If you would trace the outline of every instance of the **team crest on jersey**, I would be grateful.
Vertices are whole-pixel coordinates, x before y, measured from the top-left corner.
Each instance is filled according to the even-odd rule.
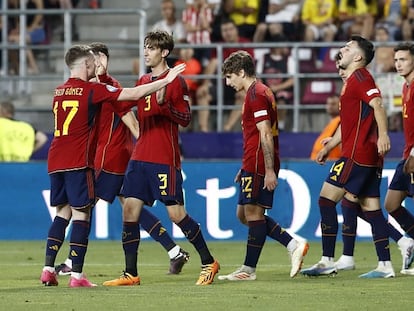
[[[110,85],[106,85],[107,90],[111,92],[115,92],[119,89]]]

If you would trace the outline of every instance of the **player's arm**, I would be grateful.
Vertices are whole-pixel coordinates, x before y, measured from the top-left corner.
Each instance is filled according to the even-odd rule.
[[[327,158],[329,154],[329,152],[341,143],[341,128],[339,125],[333,136],[328,139],[330,140],[325,141],[324,147],[317,153],[315,160],[317,163],[322,165],[325,164]]]
[[[157,80],[153,82],[145,84],[140,85],[133,88],[123,88],[119,95],[117,99],[119,101],[130,101],[137,100],[150,94],[164,87],[168,84],[172,82],[180,73],[184,71],[185,67],[185,63],[182,63],[169,70],[169,71],[165,78]]]
[[[133,111],[130,111],[123,115],[121,119],[123,122],[129,129],[135,138],[136,139],[138,139],[140,132],[139,123]]]
[[[383,106],[381,97],[375,97],[368,103],[374,110],[374,115],[378,128],[378,139],[377,143],[378,153],[381,155],[385,155],[389,151],[391,146],[390,139],[388,135],[388,126],[387,115],[384,106]]]
[[[48,138],[46,134],[41,131],[36,131],[35,136],[35,143],[33,151],[34,152],[38,150],[44,146],[48,140]]]
[[[157,100],[161,110],[161,114],[168,118],[174,122],[184,127],[188,126],[191,120],[190,102],[190,98],[187,85],[184,79],[180,76],[176,81],[167,88],[173,88],[173,91],[171,93],[171,97],[165,101],[159,102],[157,98]]]
[[[260,135],[260,141],[263,152],[265,168],[264,187],[262,188],[270,191],[274,190],[278,184],[278,182],[274,168],[274,140],[270,122],[269,120],[265,120],[257,123],[256,126],[259,131]]]
[[[409,174],[414,173],[414,147],[412,147],[410,151],[409,155],[406,160],[404,164],[403,171],[405,174]]]

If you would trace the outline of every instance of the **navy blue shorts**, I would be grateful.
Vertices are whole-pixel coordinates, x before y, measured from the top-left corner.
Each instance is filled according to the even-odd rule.
[[[101,199],[107,202],[112,203],[117,196],[120,195],[120,191],[124,180],[124,175],[118,175],[102,171],[97,175],[96,182],[96,196]]]
[[[127,168],[121,193],[125,198],[132,197],[142,200],[147,206],[152,206],[156,199],[168,206],[171,205],[184,204],[182,185],[183,181],[181,171],[180,170],[168,165],[145,162],[140,161],[130,160]]]
[[[414,175],[413,173],[407,174],[403,173],[403,167],[406,160],[405,159],[401,161],[400,161],[397,166],[395,170],[395,172],[391,182],[388,189],[406,192],[408,197],[409,195],[411,198],[414,194]]]
[[[241,172],[241,176],[238,205],[243,205],[250,204],[259,205],[267,209],[271,209],[273,205],[273,201],[274,191],[268,191],[267,189],[263,189],[264,183],[264,176],[262,176],[242,170]]]
[[[338,187],[343,188],[348,192],[360,198],[367,197],[380,197],[380,185],[382,178],[382,167],[377,167],[361,166],[357,164],[352,160],[347,158],[341,158],[333,164],[326,180],[326,182]]]
[[[91,169],[81,169],[81,170],[58,172],[50,174],[51,189],[50,200],[51,206],[57,206],[67,204],[76,209],[79,209],[95,203],[95,192],[94,171]]]

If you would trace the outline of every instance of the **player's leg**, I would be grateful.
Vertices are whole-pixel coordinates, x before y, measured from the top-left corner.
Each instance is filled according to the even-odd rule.
[[[402,270],[406,270],[410,268],[414,259],[414,241],[412,238],[404,236],[401,232],[396,229],[389,221],[387,224],[389,233],[389,237],[394,240],[397,244],[401,252],[402,258]],[[362,219],[366,220],[364,214],[361,209],[357,216]],[[414,275],[414,269],[413,272]]]
[[[334,261],[335,247],[338,230],[338,223],[336,205],[343,197],[345,192],[342,188],[324,181],[320,194],[319,201],[318,200],[321,218],[322,244],[322,257],[320,261],[311,267],[301,271],[302,274],[312,276],[327,275],[336,274],[337,272]]]
[[[406,196],[404,192],[396,190],[388,189],[387,194],[385,200],[385,207],[388,212],[400,225],[405,232],[412,238],[414,238],[414,217],[406,208],[401,205]]]
[[[306,255],[309,248],[309,244],[305,241],[300,241],[295,239],[275,221],[272,217],[265,215],[265,218],[267,230],[267,236],[277,241],[287,248],[291,261],[291,266],[290,277],[295,277],[302,267],[303,261],[304,256]]]
[[[125,199],[122,210],[123,227],[122,232],[122,244],[124,252],[125,269],[122,275],[118,278],[104,282],[103,286],[124,286],[139,285],[140,281],[137,264],[138,256],[138,250],[140,239],[139,217],[144,205],[144,201],[151,205],[155,201],[148,189],[148,178],[142,162],[130,160],[126,172],[122,189],[121,194]]]
[[[78,209],[72,208],[72,229],[70,239],[70,252],[72,256],[72,267],[71,276],[69,282],[69,287],[92,287],[97,285],[92,283],[85,277],[83,273],[83,269],[85,257],[87,250],[89,238],[90,228],[90,211],[92,207],[91,205],[87,206],[87,207]]]
[[[65,203],[65,205],[56,207],[56,215],[49,229],[46,245],[45,263],[42,271],[41,278],[41,282],[47,286],[58,286],[57,275],[54,266],[56,257],[63,243],[65,236],[65,231],[71,217],[71,209],[69,205]]]
[[[246,245],[246,252],[243,265],[235,271],[227,275],[218,276],[220,280],[241,281],[249,281],[256,280],[256,267],[267,236],[267,227],[264,215],[264,208],[255,204],[237,205],[238,215],[242,209],[248,226],[248,237]]]
[[[388,225],[386,220],[380,207],[379,197],[368,197],[366,198],[360,198],[361,207],[364,213],[366,220],[370,223],[371,227],[374,244],[379,262],[377,268],[359,276],[362,278],[388,278],[396,276],[391,263],[391,259],[389,247],[389,234]]]
[[[180,228],[190,243],[194,246],[200,257],[202,270],[196,285],[209,285],[214,281],[214,277],[217,273],[219,269],[219,263],[211,254],[202,233],[200,226],[191,216],[187,214],[183,205],[179,204],[169,205],[168,202],[164,202],[166,206],[170,219]]]
[[[144,203],[142,200],[132,197],[126,197],[123,209],[123,219],[122,242],[124,253],[125,265],[125,269],[122,275],[118,278],[104,282],[103,286],[123,286],[140,285],[140,278],[138,274],[137,259],[138,261],[138,250],[140,239],[140,229],[138,221],[140,213],[143,208]]]
[[[414,189],[413,174],[405,174],[403,171],[405,161],[401,160],[397,166],[392,180],[387,191],[385,202],[385,207],[387,211],[400,225],[405,232],[412,238],[414,238],[414,217],[406,208],[402,206],[402,202],[406,199],[407,195],[411,197],[414,195]]]
[[[87,279],[83,273],[83,267],[88,245],[90,229],[90,214],[96,200],[95,194],[94,171],[90,169],[84,169],[65,173],[65,180],[67,185],[66,190],[71,208],[72,208],[72,227],[70,239],[70,252],[72,256],[72,270],[69,282],[69,287],[89,287],[96,286]]]
[[[290,276],[292,277],[296,276],[300,269],[303,263],[303,259],[307,252],[310,245],[305,241],[297,241],[285,230],[271,217],[265,214],[265,218],[267,229],[267,236],[277,241],[287,248],[291,259],[291,269]],[[238,206],[237,211],[237,216],[241,223],[247,225],[247,221],[245,215],[244,208]]]
[[[335,264],[337,270],[351,270],[355,269],[354,254],[357,226],[357,218],[359,213],[361,209],[358,200],[349,200],[345,197],[341,202],[341,207],[343,218],[342,233],[343,247],[343,251],[341,256]]]
[[[139,223],[145,231],[147,231],[154,240],[161,244],[168,254],[170,261],[169,274],[179,274],[181,271],[185,263],[187,263],[190,257],[189,253],[184,250],[178,245],[174,242],[168,232],[157,217],[146,208],[143,208],[140,215],[139,219]]]

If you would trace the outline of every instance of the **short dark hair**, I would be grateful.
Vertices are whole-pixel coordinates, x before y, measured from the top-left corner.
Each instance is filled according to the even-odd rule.
[[[171,34],[170,35],[167,31],[159,30],[148,32],[144,40],[144,45],[147,46],[155,48],[159,48],[162,50],[168,50],[170,53],[174,48],[174,40]]]
[[[66,52],[65,57],[65,62],[68,67],[71,68],[75,62],[81,58],[84,58],[90,56],[92,51],[90,46],[88,45],[74,45]]]
[[[359,47],[363,52],[365,57],[365,65],[368,65],[372,60],[374,58],[375,52],[374,46],[372,42],[359,35],[352,35],[351,37],[351,41],[356,41]]]
[[[2,101],[4,102],[0,102],[0,115],[4,115],[2,116],[7,117],[13,118],[14,117],[15,109],[13,103],[10,101]]]
[[[256,76],[255,69],[255,65],[252,56],[248,52],[241,50],[229,54],[231,55],[225,59],[222,68],[222,74],[225,75],[233,73],[238,74],[242,70],[244,70],[245,74],[250,77]]]
[[[107,45],[103,44],[105,43],[97,42],[92,42],[94,43],[90,43],[89,45],[94,54],[98,54],[100,52],[104,54],[109,60],[109,51]]]
[[[401,51],[409,51],[411,55],[414,55],[414,44],[413,44],[409,42],[403,42],[399,44],[394,48],[394,52]]]

